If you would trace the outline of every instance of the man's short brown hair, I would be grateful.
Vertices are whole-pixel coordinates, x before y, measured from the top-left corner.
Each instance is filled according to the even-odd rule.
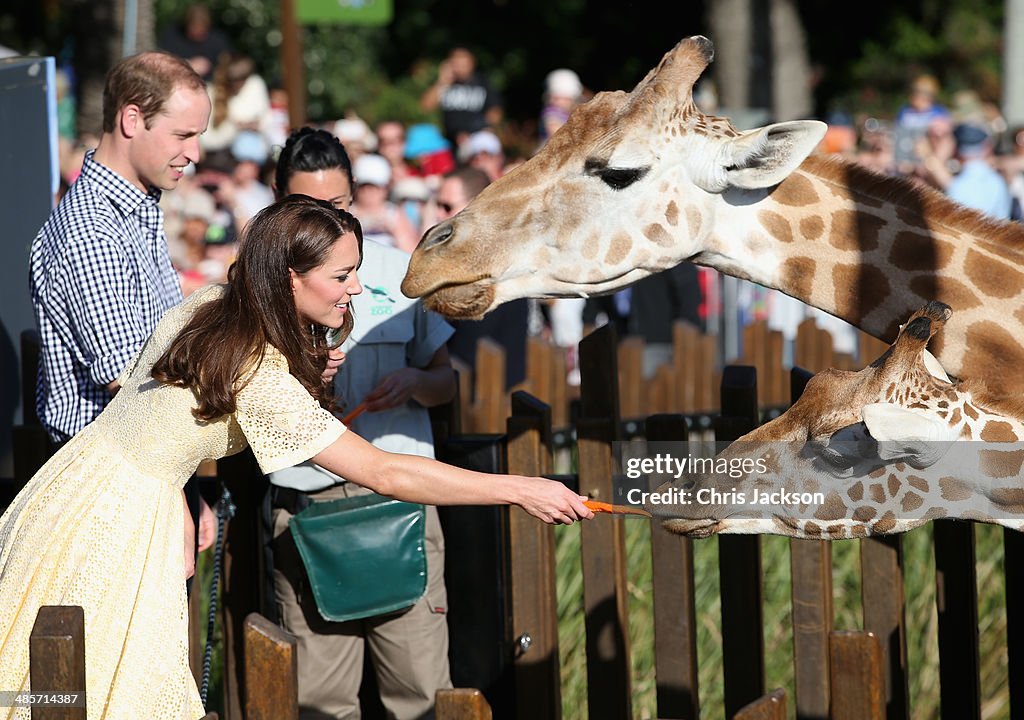
[[[150,127],[150,120],[162,111],[171,94],[180,87],[205,91],[205,82],[184,59],[164,51],[151,51],[123,58],[107,74],[103,97],[103,132],[114,132],[118,112],[127,105],[134,104],[139,107],[146,127]]]

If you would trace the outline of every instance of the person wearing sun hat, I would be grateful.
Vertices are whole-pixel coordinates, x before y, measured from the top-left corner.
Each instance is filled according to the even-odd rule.
[[[364,239],[370,240],[410,252],[417,246],[420,236],[419,230],[390,198],[392,174],[390,163],[382,156],[377,154],[363,154],[353,163],[353,170],[356,186],[352,211],[362,224]]]

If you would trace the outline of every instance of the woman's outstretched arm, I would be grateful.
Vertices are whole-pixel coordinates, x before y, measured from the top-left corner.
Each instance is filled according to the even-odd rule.
[[[349,430],[330,446],[312,458],[314,462],[332,472],[383,495],[406,501],[438,505],[474,505],[515,504],[544,522],[562,524],[593,517],[593,512],[584,505],[585,499],[559,482],[542,478],[484,473],[463,469],[419,456],[386,452],[375,447]]]

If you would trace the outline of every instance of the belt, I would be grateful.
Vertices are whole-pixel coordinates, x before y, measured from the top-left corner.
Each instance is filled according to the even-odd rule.
[[[271,485],[271,504],[272,508],[285,510],[293,516],[310,506],[313,502],[309,495],[301,491],[290,488]]]

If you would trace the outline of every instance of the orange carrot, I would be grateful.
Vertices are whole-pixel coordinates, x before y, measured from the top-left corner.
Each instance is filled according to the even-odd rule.
[[[347,426],[367,409],[365,401],[358,405],[348,414],[343,418],[342,422]]]
[[[629,506],[618,505],[592,500],[587,500],[583,502],[587,507],[596,513],[606,512],[607,513],[613,513],[630,514],[651,517],[650,513],[642,509]]]

